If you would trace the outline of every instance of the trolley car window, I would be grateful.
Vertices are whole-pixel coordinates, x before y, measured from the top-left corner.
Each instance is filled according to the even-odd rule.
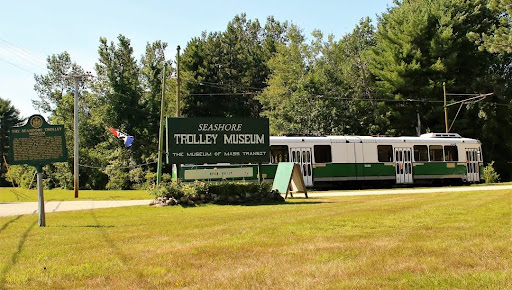
[[[307,151],[307,172],[308,176],[311,176],[312,171],[311,168],[311,155],[310,151]]]
[[[429,146],[430,156],[430,161],[444,161],[443,152],[443,146],[439,145],[431,145]]]
[[[270,147],[271,159],[271,163],[288,162],[289,160],[288,146],[284,145],[271,145]]]
[[[428,162],[429,160],[428,148],[427,145],[414,145],[414,160],[417,162]]]
[[[393,160],[393,149],[392,145],[379,145],[377,146],[378,156],[378,161],[381,162],[392,162]]]
[[[331,145],[315,145],[314,148],[314,152],[315,162],[318,163],[328,163],[332,162],[332,160]]]
[[[458,161],[458,151],[456,146],[444,146],[445,160],[446,161]]]

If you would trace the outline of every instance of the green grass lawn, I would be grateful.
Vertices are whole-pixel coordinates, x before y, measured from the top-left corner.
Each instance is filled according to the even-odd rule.
[[[52,189],[43,191],[45,201],[57,201],[90,200],[130,200],[151,199],[154,197],[150,195],[148,190],[80,190],[77,198],[76,199],[73,190]],[[37,189],[26,189],[18,188],[0,187],[0,202],[23,202],[38,201],[38,194]]]
[[[503,289],[512,287],[511,212],[512,190],[475,192],[295,199],[279,205],[247,206],[152,207],[144,206],[46,214],[46,228],[37,227],[37,214],[0,218],[0,288],[113,288],[117,289],[158,288],[232,289],[261,288],[337,289],[342,288],[426,288]]]

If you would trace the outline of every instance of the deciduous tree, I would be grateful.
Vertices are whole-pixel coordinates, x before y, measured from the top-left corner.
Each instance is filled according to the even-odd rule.
[[[9,130],[14,127],[20,125],[24,121],[21,117],[19,111],[12,105],[10,101],[0,98],[0,152],[3,157],[7,159],[8,152],[9,148]],[[8,185],[5,179],[5,174],[7,170],[4,164],[4,159],[1,159],[2,165],[0,168],[0,185],[4,186]]]

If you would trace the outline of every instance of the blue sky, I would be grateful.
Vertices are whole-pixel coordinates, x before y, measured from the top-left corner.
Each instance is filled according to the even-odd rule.
[[[31,100],[38,97],[33,90],[34,74],[46,74],[46,56],[68,51],[72,59],[86,70],[94,72],[94,64],[98,59],[97,51],[100,37],[105,37],[110,41],[122,34],[131,39],[137,60],[143,54],[146,43],[161,40],[169,44],[167,54],[170,58],[175,56],[175,47],[180,44],[183,49],[190,39],[199,35],[204,31],[224,31],[228,23],[236,14],[245,13],[249,19],[258,19],[263,25],[270,14],[280,21],[289,21],[301,27],[307,36],[315,29],[321,30],[325,35],[333,34],[337,40],[351,31],[361,18],[368,16],[374,19],[393,5],[393,0],[325,1],[279,0],[269,1],[218,0],[214,1],[116,1],[103,0],[79,1],[68,0],[64,1],[47,0],[43,1],[1,0],[0,5],[3,13],[0,18],[0,97],[11,101],[14,106],[19,109],[22,116],[29,116],[38,112],[32,107]]]

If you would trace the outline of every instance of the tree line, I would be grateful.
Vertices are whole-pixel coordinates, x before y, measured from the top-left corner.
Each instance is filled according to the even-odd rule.
[[[271,134],[345,135],[414,135],[427,132],[444,132],[443,89],[445,83],[449,103],[463,100],[467,94],[494,93],[482,101],[449,107],[449,117],[453,132],[482,141],[485,162],[493,161],[503,180],[512,178],[512,138],[508,133],[512,128],[512,85],[511,0],[432,0],[426,1],[398,0],[373,23],[369,18],[361,19],[352,31],[339,39],[316,30],[309,39],[299,26],[268,17],[265,23],[247,18],[245,14],[237,15],[228,23],[225,31],[205,32],[189,41],[180,59],[182,105],[179,110],[184,117],[266,117],[270,119]],[[100,189],[124,189],[151,186],[156,180],[156,161],[161,95],[165,100],[165,113],[174,117],[176,82],[171,76],[176,72],[176,65],[166,54],[167,43],[161,41],[147,42],[145,53],[138,59],[134,55],[130,40],[120,34],[114,42],[100,37],[95,79],[81,82],[79,105],[80,131],[80,183],[83,188]],[[47,57],[47,74],[35,76],[35,90],[39,97],[33,104],[39,111],[48,114],[51,124],[65,124],[69,152],[72,157],[73,96],[74,82],[63,77],[66,73],[85,73],[66,51]],[[72,159],[68,162],[50,165],[45,168],[45,182],[48,187],[70,188],[72,184]],[[32,181],[33,169],[22,166],[13,166],[11,178],[4,173],[2,182],[11,181],[27,187]],[[108,131],[108,127],[116,127],[136,137],[134,145],[127,149]],[[165,77],[166,84],[164,93],[162,84]]]

